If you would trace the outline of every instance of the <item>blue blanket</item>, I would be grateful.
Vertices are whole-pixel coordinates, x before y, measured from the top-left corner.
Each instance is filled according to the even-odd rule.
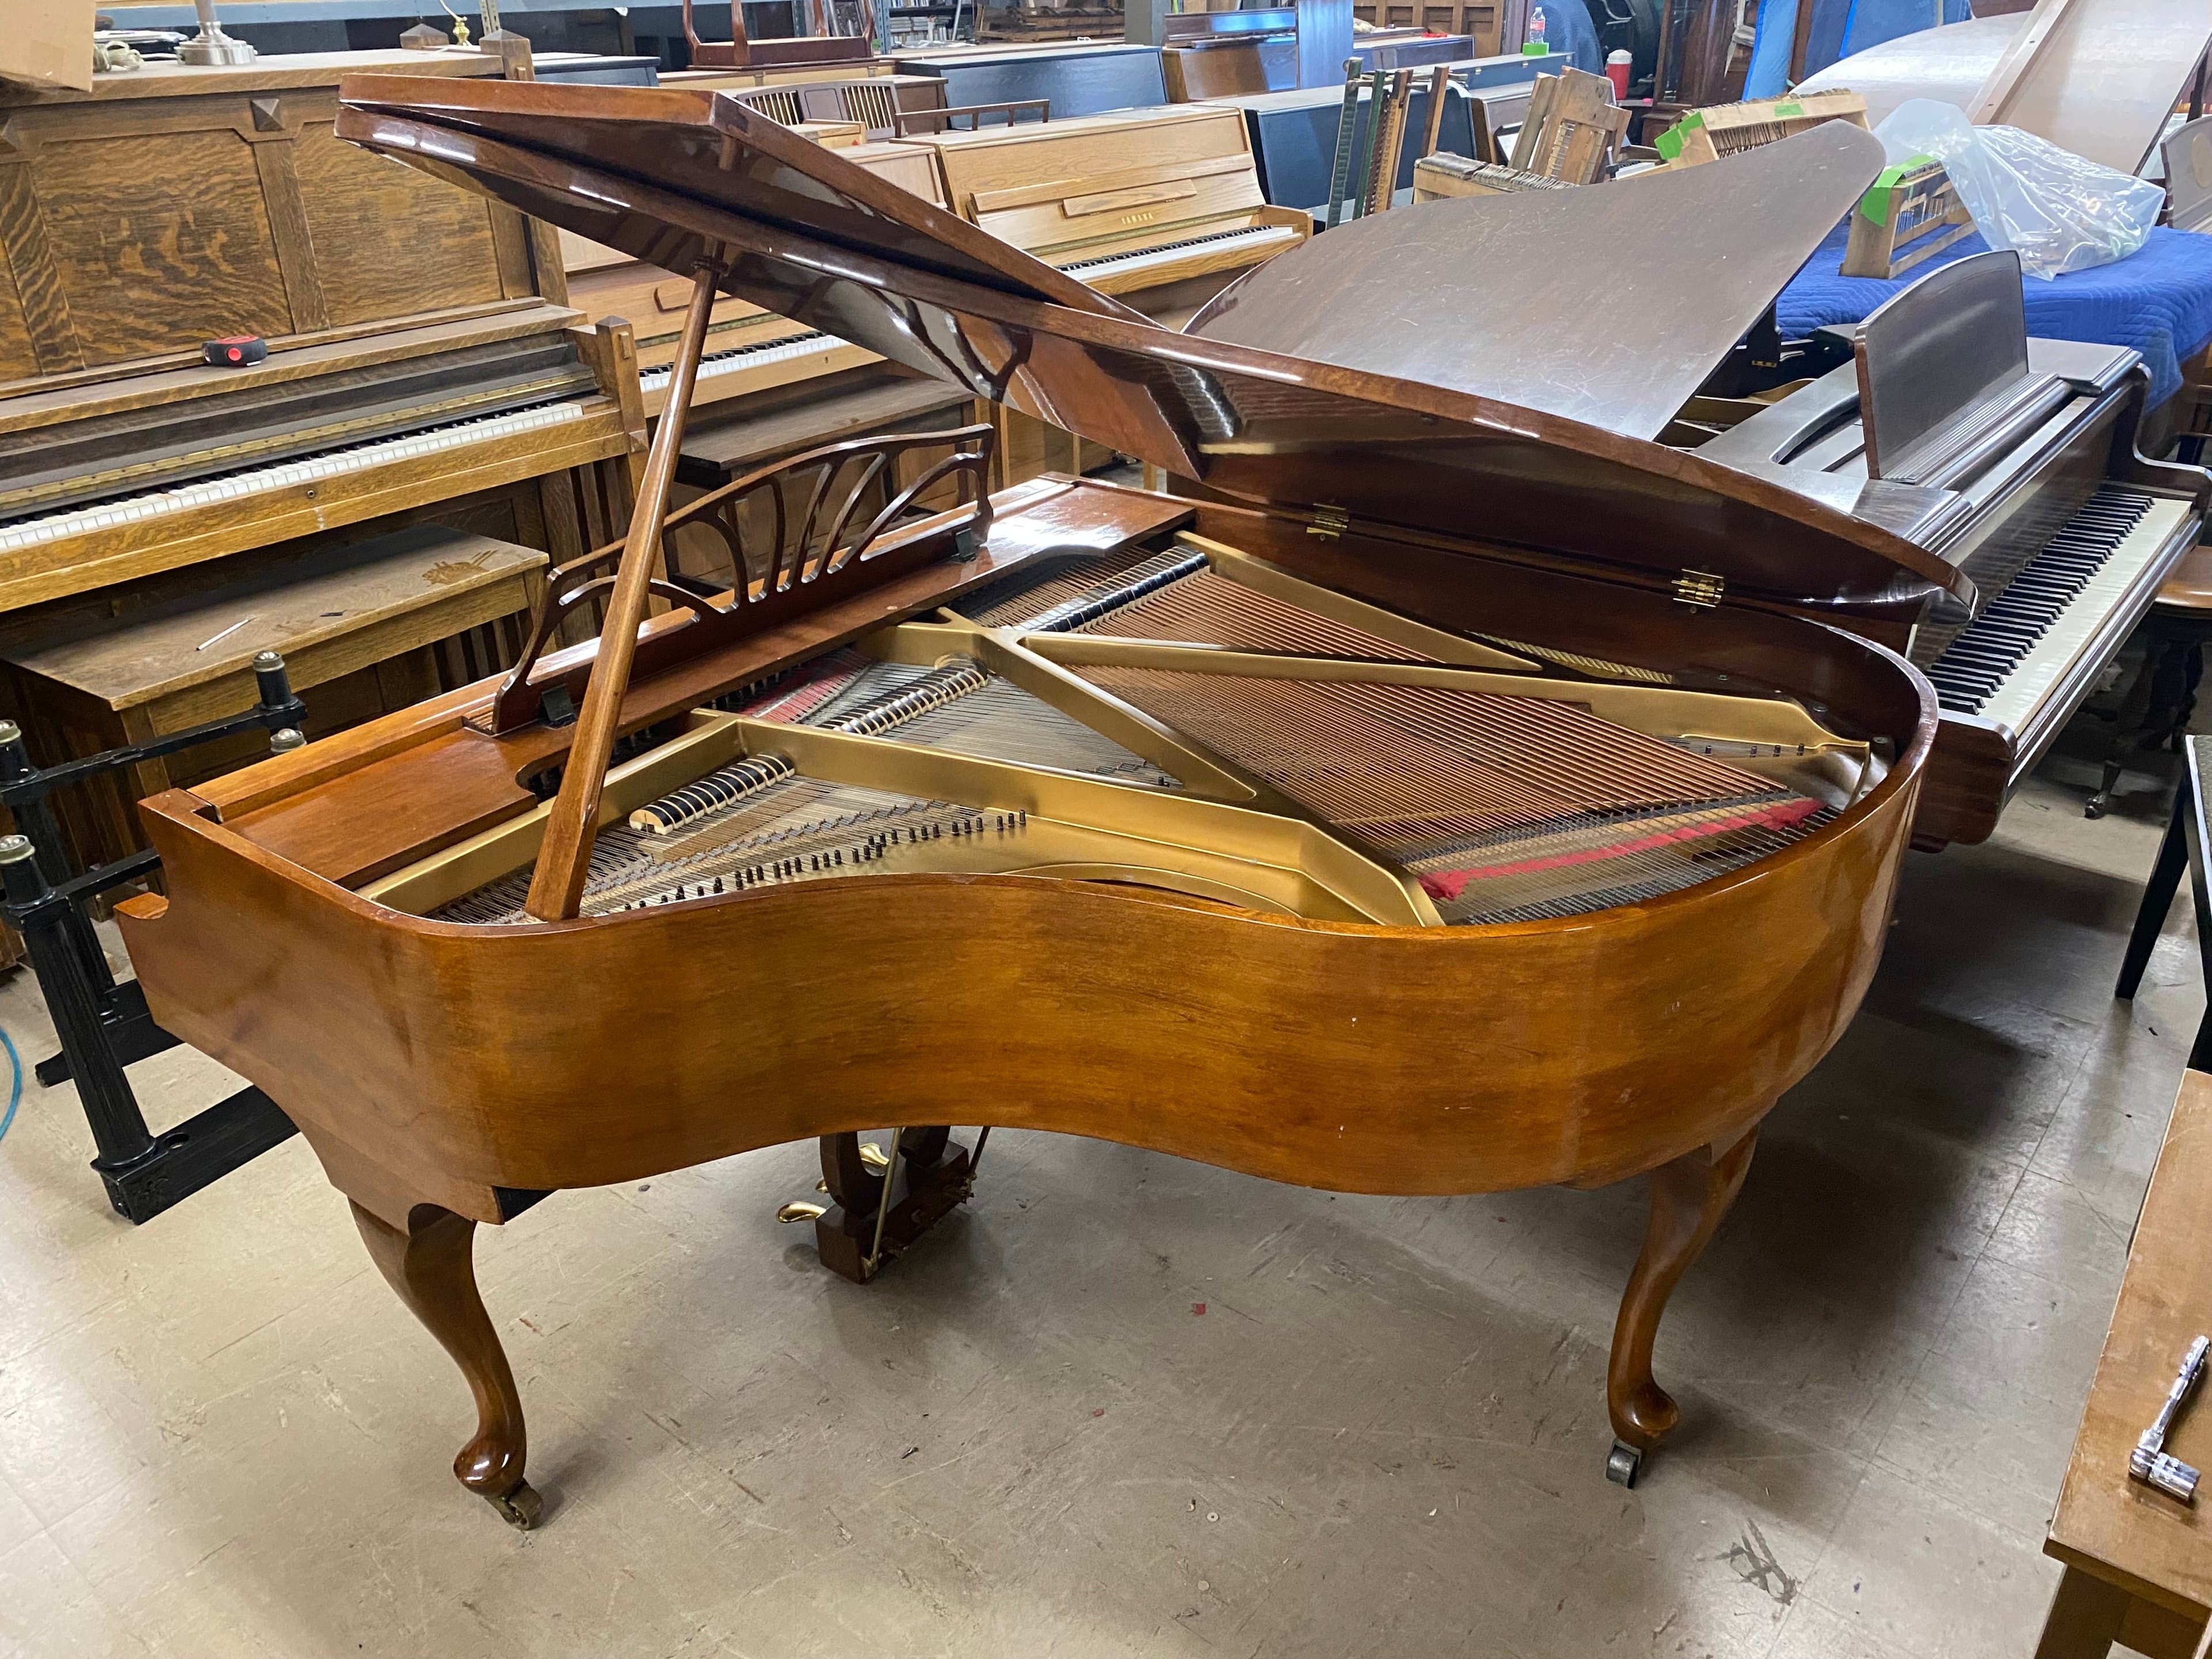
[[[2152,404],[2161,403],[2181,386],[2180,365],[2212,343],[2212,236],[2160,228],[2136,254],[2118,262],[2048,280],[2024,278],[2027,331],[2034,337],[2132,347],[2142,354],[2153,375]],[[1784,336],[1800,336],[1818,326],[1857,322],[1921,274],[1987,246],[1978,233],[1970,234],[1898,281],[1838,276],[1848,236],[1848,221],[1835,230],[1778,297],[1777,319]]]

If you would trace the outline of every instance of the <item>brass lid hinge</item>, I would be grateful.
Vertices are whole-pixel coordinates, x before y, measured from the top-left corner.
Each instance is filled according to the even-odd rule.
[[[1674,595],[1679,602],[1697,608],[1713,608],[1718,605],[1725,590],[1725,580],[1720,574],[1684,568],[1673,582]]]
[[[1337,539],[1348,530],[1351,522],[1348,512],[1340,507],[1318,505],[1314,509],[1306,532],[1310,535],[1326,541]]]

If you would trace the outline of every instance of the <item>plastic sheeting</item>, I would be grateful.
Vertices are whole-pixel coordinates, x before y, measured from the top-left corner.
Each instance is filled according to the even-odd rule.
[[[2017,127],[1972,125],[1960,108],[1931,100],[1914,98],[1901,105],[1875,129],[1893,166],[1929,155],[1944,163],[1958,195],[1989,246],[2017,251],[2026,276],[2045,279],[2125,258],[2143,245],[2165,205],[2162,188],[2086,160]]]
[[[1540,14],[1544,20],[1543,39],[1553,52],[1570,54],[1574,68],[1592,74],[1603,73],[1604,58],[1593,18],[1582,0],[1534,0],[1530,7],[1531,37],[1534,39],[1534,21]]]

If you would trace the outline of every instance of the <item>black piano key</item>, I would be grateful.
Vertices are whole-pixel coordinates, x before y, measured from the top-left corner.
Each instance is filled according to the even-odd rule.
[[[1943,708],[1955,712],[1978,712],[2080,596],[2149,506],[2148,497],[2108,486],[2099,490],[2002,589],[1986,599],[1982,612],[1952,639],[1926,669]]]

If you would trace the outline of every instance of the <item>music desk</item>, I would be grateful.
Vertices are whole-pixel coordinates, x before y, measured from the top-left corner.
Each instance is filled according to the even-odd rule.
[[[2131,347],[2141,352],[2152,372],[2151,406],[2161,404],[2183,388],[2183,366],[2212,343],[2212,237],[2159,227],[2142,250],[2123,260],[2047,280],[2023,277],[2028,334],[2032,337]],[[1857,323],[1911,282],[1956,259],[1988,249],[1981,235],[1972,233],[1894,280],[1839,275],[1849,237],[1848,220],[1832,233],[1777,299],[1777,320],[1785,336],[1803,335],[1815,327]]]
[[[2187,1071],[2135,1233],[2121,1289],[2044,1548],[2066,1567],[2037,1650],[2037,1659],[2103,1659],[2115,1641],[2155,1659],[2191,1659],[2212,1612],[2212,1482],[2192,1508],[2129,1479],[2128,1454],[2159,1412],[2183,1354],[2197,1334],[2212,1328],[2212,1253],[2207,1250],[2203,1218],[2212,1207],[2212,1074]],[[2172,1455],[2201,1468],[2212,1464],[2212,1406],[2201,1395],[2185,1407],[2166,1446]]]

